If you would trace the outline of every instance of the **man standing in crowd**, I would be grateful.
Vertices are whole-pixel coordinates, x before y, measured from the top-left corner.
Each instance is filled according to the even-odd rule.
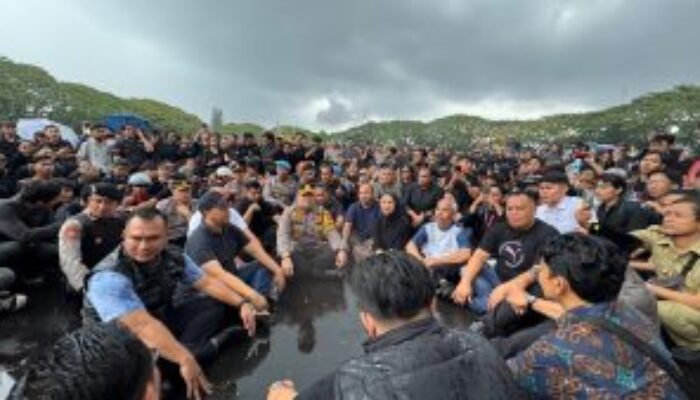
[[[106,183],[99,183],[86,186],[81,193],[81,198],[86,208],[79,214],[66,220],[59,232],[59,264],[69,286],[77,293],[82,291],[86,277],[96,264],[109,254],[120,244],[125,220],[115,214],[123,195],[114,185]]]
[[[210,392],[211,386],[201,369],[200,362],[210,361],[221,345],[215,334],[232,321],[226,318],[227,306],[238,308],[243,325],[252,337],[255,332],[255,306],[217,280],[202,272],[190,258],[166,248],[167,244],[167,227],[164,215],[152,208],[136,210],[126,222],[122,245],[97,265],[88,279],[83,311],[84,323],[117,321],[125,326],[149,347],[154,349],[166,360],[178,366],[180,375],[186,384],[188,397],[198,396],[203,392]],[[191,286],[208,296],[189,297],[183,298],[178,294]]]

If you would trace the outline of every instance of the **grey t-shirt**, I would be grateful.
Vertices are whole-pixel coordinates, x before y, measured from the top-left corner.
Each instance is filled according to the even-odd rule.
[[[204,224],[199,225],[188,238],[185,247],[185,253],[200,267],[204,264],[215,259],[228,271],[233,272],[236,268],[235,259],[244,247],[249,243],[249,239],[240,229],[233,225],[227,223],[221,233],[215,232]]]

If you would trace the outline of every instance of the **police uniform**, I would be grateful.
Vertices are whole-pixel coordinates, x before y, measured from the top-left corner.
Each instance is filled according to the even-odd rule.
[[[83,288],[85,277],[93,267],[119,245],[124,227],[124,222],[122,218],[112,217],[93,219],[84,212],[66,220],[59,232],[59,259],[61,269],[69,284],[74,290],[79,291]]]

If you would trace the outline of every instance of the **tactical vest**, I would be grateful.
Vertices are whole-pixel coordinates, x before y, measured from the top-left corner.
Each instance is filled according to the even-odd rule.
[[[83,212],[73,217],[80,222],[82,228],[81,243],[81,249],[82,261],[87,268],[91,269],[114,250],[120,243],[122,239],[122,234],[125,224],[123,219],[113,217],[94,220],[89,217]]]
[[[88,284],[91,276],[97,273],[105,271],[111,271],[121,274],[132,282],[134,290],[148,312],[157,319],[164,320],[165,315],[173,306],[177,289],[184,276],[184,258],[181,252],[174,248],[168,248],[162,252],[158,261],[149,265],[138,265],[124,254],[120,246],[111,253],[95,267],[87,280]],[[94,321],[99,321],[99,317],[85,295],[84,318]]]

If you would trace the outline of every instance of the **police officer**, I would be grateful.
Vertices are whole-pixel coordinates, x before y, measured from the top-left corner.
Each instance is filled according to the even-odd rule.
[[[98,183],[85,186],[81,193],[81,199],[85,207],[83,211],[77,215],[66,220],[59,231],[59,255],[60,267],[71,289],[79,293],[83,288],[85,277],[94,266],[116,248],[121,241],[121,235],[124,228],[124,220],[115,213],[122,199],[122,193],[115,185],[108,183]]]
[[[348,260],[346,244],[335,226],[335,222],[329,211],[316,204],[314,196],[314,188],[310,185],[304,185],[299,190],[294,204],[285,210],[279,220],[279,225],[277,233],[277,252],[281,259],[281,266],[284,272],[288,276],[292,274],[296,265],[302,260],[311,264],[316,264],[309,259],[309,255],[314,259],[327,253],[332,250],[335,254],[335,263],[337,267],[344,267]]]
[[[200,362],[210,360],[219,348],[217,332],[221,331],[226,314],[226,305],[237,308],[244,327],[250,336],[255,334],[255,308],[247,301],[215,279],[204,274],[188,256],[167,247],[167,224],[164,215],[153,208],[136,209],[126,221],[122,244],[96,266],[87,279],[86,294],[83,300],[83,323],[119,321],[150,347],[158,351],[163,358],[177,365],[181,376],[186,385],[188,398],[200,398],[201,392],[209,392],[211,387],[200,366]],[[188,292],[189,286],[207,295],[182,299],[177,293]]]

